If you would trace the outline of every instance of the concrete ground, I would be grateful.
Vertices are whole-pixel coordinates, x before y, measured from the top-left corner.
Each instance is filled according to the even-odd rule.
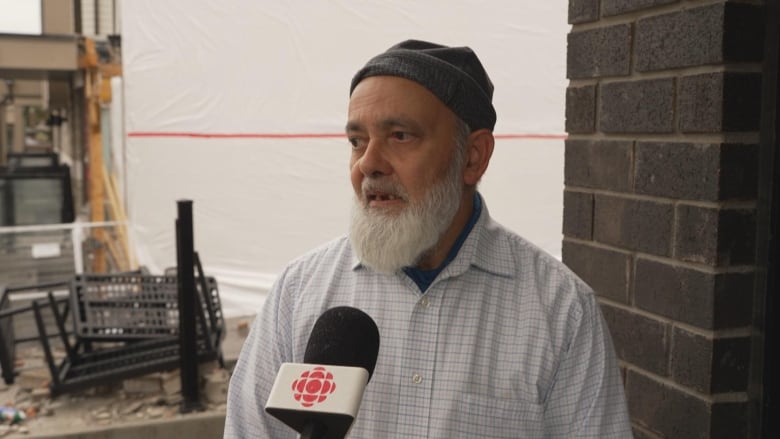
[[[180,414],[180,399],[177,371],[154,374],[117,384],[111,388],[92,389],[76,394],[49,398],[44,389],[30,390],[24,383],[39,376],[45,380],[46,369],[37,368],[36,361],[43,365],[42,359],[29,358],[27,362],[36,366],[26,367],[12,386],[0,385],[0,405],[17,407],[30,412],[32,416],[13,426],[6,424],[0,425],[0,438],[127,439],[135,438],[152,439],[217,438],[222,437],[225,412],[225,395],[230,371],[238,356],[253,316],[227,319],[227,332],[222,347],[227,370],[219,369],[216,364],[201,366],[201,399],[205,410],[186,414]],[[24,358],[24,351],[20,351],[19,357]]]

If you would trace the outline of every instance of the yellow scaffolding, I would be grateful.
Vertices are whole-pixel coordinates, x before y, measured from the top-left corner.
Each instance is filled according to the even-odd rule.
[[[137,269],[137,261],[129,241],[127,229],[127,217],[118,188],[116,176],[108,172],[105,165],[102,139],[101,110],[102,106],[112,101],[110,79],[115,76],[121,76],[121,66],[113,63],[99,63],[94,41],[89,38],[84,38],[79,64],[85,76],[85,95],[88,136],[88,199],[90,210],[90,222],[96,223],[111,221],[118,223],[115,235],[108,232],[102,227],[93,228],[91,238],[98,244],[94,249],[90,269],[95,273],[109,272],[110,268],[116,271],[127,271]]]

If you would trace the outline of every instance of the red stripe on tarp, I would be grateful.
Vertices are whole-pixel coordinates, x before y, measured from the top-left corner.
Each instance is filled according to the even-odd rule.
[[[565,134],[531,134],[494,134],[495,139],[536,139],[559,140],[565,140],[568,136]]]
[[[140,138],[245,138],[268,139],[294,139],[317,138],[346,138],[345,134],[325,133],[206,133],[184,132],[130,132],[126,136]],[[520,134],[495,134],[495,139],[531,139],[554,140],[562,140],[567,138],[567,134],[548,134],[522,133]]]
[[[183,132],[129,132],[127,137],[178,137],[201,138],[256,138],[279,139],[310,138],[344,138],[346,134],[314,133],[205,133]]]

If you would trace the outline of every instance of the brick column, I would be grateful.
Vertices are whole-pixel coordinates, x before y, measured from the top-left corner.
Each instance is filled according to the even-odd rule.
[[[761,82],[764,18],[762,1],[599,0],[570,0],[567,67],[566,128],[563,261],[597,290],[621,363],[636,438],[742,438],[754,435],[748,394],[753,300],[756,268],[755,252]]]

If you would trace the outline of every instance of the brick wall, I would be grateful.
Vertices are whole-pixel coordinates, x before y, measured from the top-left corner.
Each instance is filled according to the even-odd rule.
[[[763,1],[600,0],[570,0],[567,67],[566,128],[563,261],[597,290],[621,363],[636,438],[739,438],[755,436],[748,386],[751,352],[751,328],[756,267],[755,254],[761,84],[763,48]]]

